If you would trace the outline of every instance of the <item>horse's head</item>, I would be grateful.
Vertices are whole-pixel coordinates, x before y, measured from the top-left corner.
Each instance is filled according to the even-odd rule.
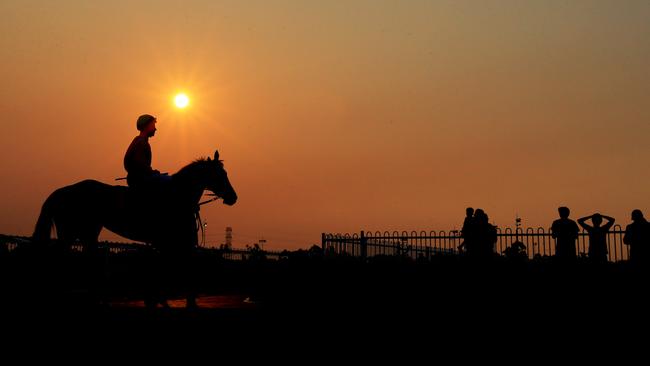
[[[207,160],[209,167],[206,179],[206,189],[213,192],[217,196],[223,199],[224,204],[231,205],[235,204],[237,200],[237,195],[230,182],[229,181],[227,173],[224,168],[223,163],[219,158],[219,153],[217,149],[212,160],[209,156]]]

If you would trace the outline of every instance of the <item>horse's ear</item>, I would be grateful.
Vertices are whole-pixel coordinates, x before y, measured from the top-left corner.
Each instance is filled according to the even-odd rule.
[[[214,159],[215,161],[219,160],[219,154],[218,150],[215,150]]]

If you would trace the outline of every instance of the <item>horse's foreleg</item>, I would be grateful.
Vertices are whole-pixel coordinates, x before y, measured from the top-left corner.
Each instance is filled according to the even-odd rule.
[[[197,309],[198,305],[196,299],[198,295],[197,286],[196,282],[198,278],[196,271],[196,260],[195,256],[196,254],[193,250],[186,253],[183,257],[183,263],[182,267],[184,279],[184,285],[186,288],[186,307],[189,309]]]

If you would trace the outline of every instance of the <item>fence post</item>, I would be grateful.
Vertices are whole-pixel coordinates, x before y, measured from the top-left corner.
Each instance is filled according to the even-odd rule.
[[[367,239],[365,236],[365,235],[364,231],[361,231],[360,234],[360,254],[361,258],[365,259],[367,256]]]
[[[325,253],[326,245],[326,234],[324,233],[322,233],[321,238],[321,246],[323,253]]]

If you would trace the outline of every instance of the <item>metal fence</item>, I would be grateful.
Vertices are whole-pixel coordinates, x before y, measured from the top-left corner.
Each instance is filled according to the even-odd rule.
[[[254,259],[259,259],[278,260],[283,257],[283,253],[280,251],[260,250],[242,249],[233,248],[231,249],[222,249],[210,248],[203,250],[209,251],[213,251],[221,255],[224,259],[228,260],[239,261],[244,261]]]
[[[342,234],[322,233],[322,247],[324,251],[360,257],[367,257],[379,255],[400,255],[415,258],[422,257],[429,258],[435,254],[445,254],[454,255],[459,253],[459,247],[463,240],[459,231],[419,231],[368,232],[362,231],[358,234]],[[532,259],[536,256],[555,256],[555,241],[549,229],[539,228],[515,229],[507,228],[503,229],[497,228],[497,241],[495,245],[495,252],[501,255],[517,241],[524,245],[527,256]],[[622,242],[624,232],[620,225],[616,225],[607,233],[608,260],[614,262],[629,259],[629,247]],[[587,256],[589,241],[587,232],[582,231],[576,241],[576,251],[579,256]]]
[[[242,248],[213,248],[199,247],[199,251],[218,255],[227,260],[242,261],[253,259],[259,259],[278,260],[285,256],[282,251],[266,250],[252,247]],[[98,248],[104,250],[108,255],[119,254],[134,253],[151,248],[149,244],[133,243],[109,242],[103,241],[98,243]],[[4,252],[9,253],[14,251],[22,246],[28,246],[31,242],[31,238],[23,236],[10,236],[0,234],[0,253]],[[69,250],[73,252],[82,252],[84,248],[83,243],[75,242],[69,246]]]

